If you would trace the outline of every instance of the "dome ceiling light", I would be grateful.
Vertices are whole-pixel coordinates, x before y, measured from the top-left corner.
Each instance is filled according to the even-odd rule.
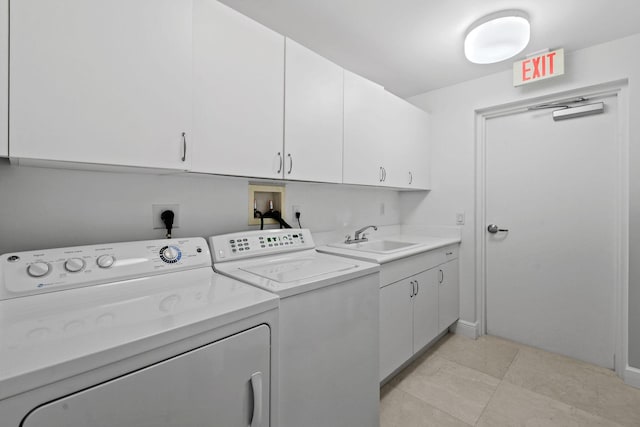
[[[530,41],[530,25],[527,13],[517,10],[507,10],[488,15],[475,22],[467,31],[465,38],[464,47],[465,56],[470,62],[478,64],[489,64],[499,62],[511,58],[524,50]]]

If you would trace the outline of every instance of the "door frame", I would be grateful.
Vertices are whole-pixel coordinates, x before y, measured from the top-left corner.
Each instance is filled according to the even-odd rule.
[[[617,137],[616,141],[618,162],[616,197],[616,255],[616,275],[614,279],[614,359],[615,373],[622,378],[628,368],[628,298],[629,276],[629,181],[628,80],[624,79],[528,99],[475,110],[475,249],[476,311],[479,324],[478,335],[486,335],[486,231],[486,121],[490,119],[525,112],[529,106],[544,103],[555,102],[580,96],[589,97],[609,95],[615,95],[618,104]]]

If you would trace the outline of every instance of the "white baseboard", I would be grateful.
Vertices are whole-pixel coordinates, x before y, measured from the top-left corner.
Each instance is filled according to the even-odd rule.
[[[473,323],[462,320],[458,320],[455,324],[450,327],[451,332],[473,339],[477,339],[480,335],[479,330],[479,322],[475,322]]]
[[[640,369],[635,368],[628,365],[624,372],[624,382],[629,385],[636,388],[640,388]]]

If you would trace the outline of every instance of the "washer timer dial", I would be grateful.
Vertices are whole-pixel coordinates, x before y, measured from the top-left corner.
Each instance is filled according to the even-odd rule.
[[[51,268],[50,264],[42,261],[38,261],[33,263],[28,266],[27,271],[28,275],[32,277],[37,278],[45,276],[50,272]]]
[[[161,260],[167,263],[174,263],[178,262],[181,258],[182,254],[179,248],[174,246],[165,246],[160,249],[159,253]]]
[[[64,267],[68,272],[75,273],[81,271],[85,266],[85,261],[80,258],[70,258],[65,262]]]

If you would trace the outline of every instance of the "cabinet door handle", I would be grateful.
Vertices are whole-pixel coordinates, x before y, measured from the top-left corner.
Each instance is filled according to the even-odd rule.
[[[409,184],[411,185],[413,180],[413,176],[411,171],[409,171]]]
[[[442,284],[444,280],[444,273],[442,269],[440,269],[439,272],[441,277],[440,278],[439,283]]]
[[[379,182],[382,182],[383,180],[383,169],[381,166],[379,169]]]
[[[453,254],[453,253],[451,250],[450,252],[446,252],[447,257],[448,256]]]
[[[183,150],[182,159],[181,157],[182,162],[185,162],[186,160],[187,151],[186,132],[182,132],[181,136],[182,136]]]
[[[290,174],[291,174],[293,166],[293,162],[291,154],[290,153],[286,156],[288,156],[290,163],[289,169],[287,173]]]
[[[383,169],[383,182],[386,181],[386,170],[383,166],[382,171]]]
[[[411,289],[411,293],[410,298],[413,298],[415,294],[414,292],[415,290],[414,286],[414,282],[412,280],[410,283]]]
[[[262,412],[263,414],[262,405],[262,372],[256,372],[252,374],[250,380],[252,388],[253,398],[253,412],[250,427],[258,427],[262,426]]]
[[[280,151],[279,153],[278,151],[277,155],[279,159],[279,167],[277,171],[278,175],[279,174],[282,172],[283,164],[283,158]]]
[[[418,295],[419,291],[419,281],[416,280],[415,283],[416,281],[416,290],[415,295]]]

